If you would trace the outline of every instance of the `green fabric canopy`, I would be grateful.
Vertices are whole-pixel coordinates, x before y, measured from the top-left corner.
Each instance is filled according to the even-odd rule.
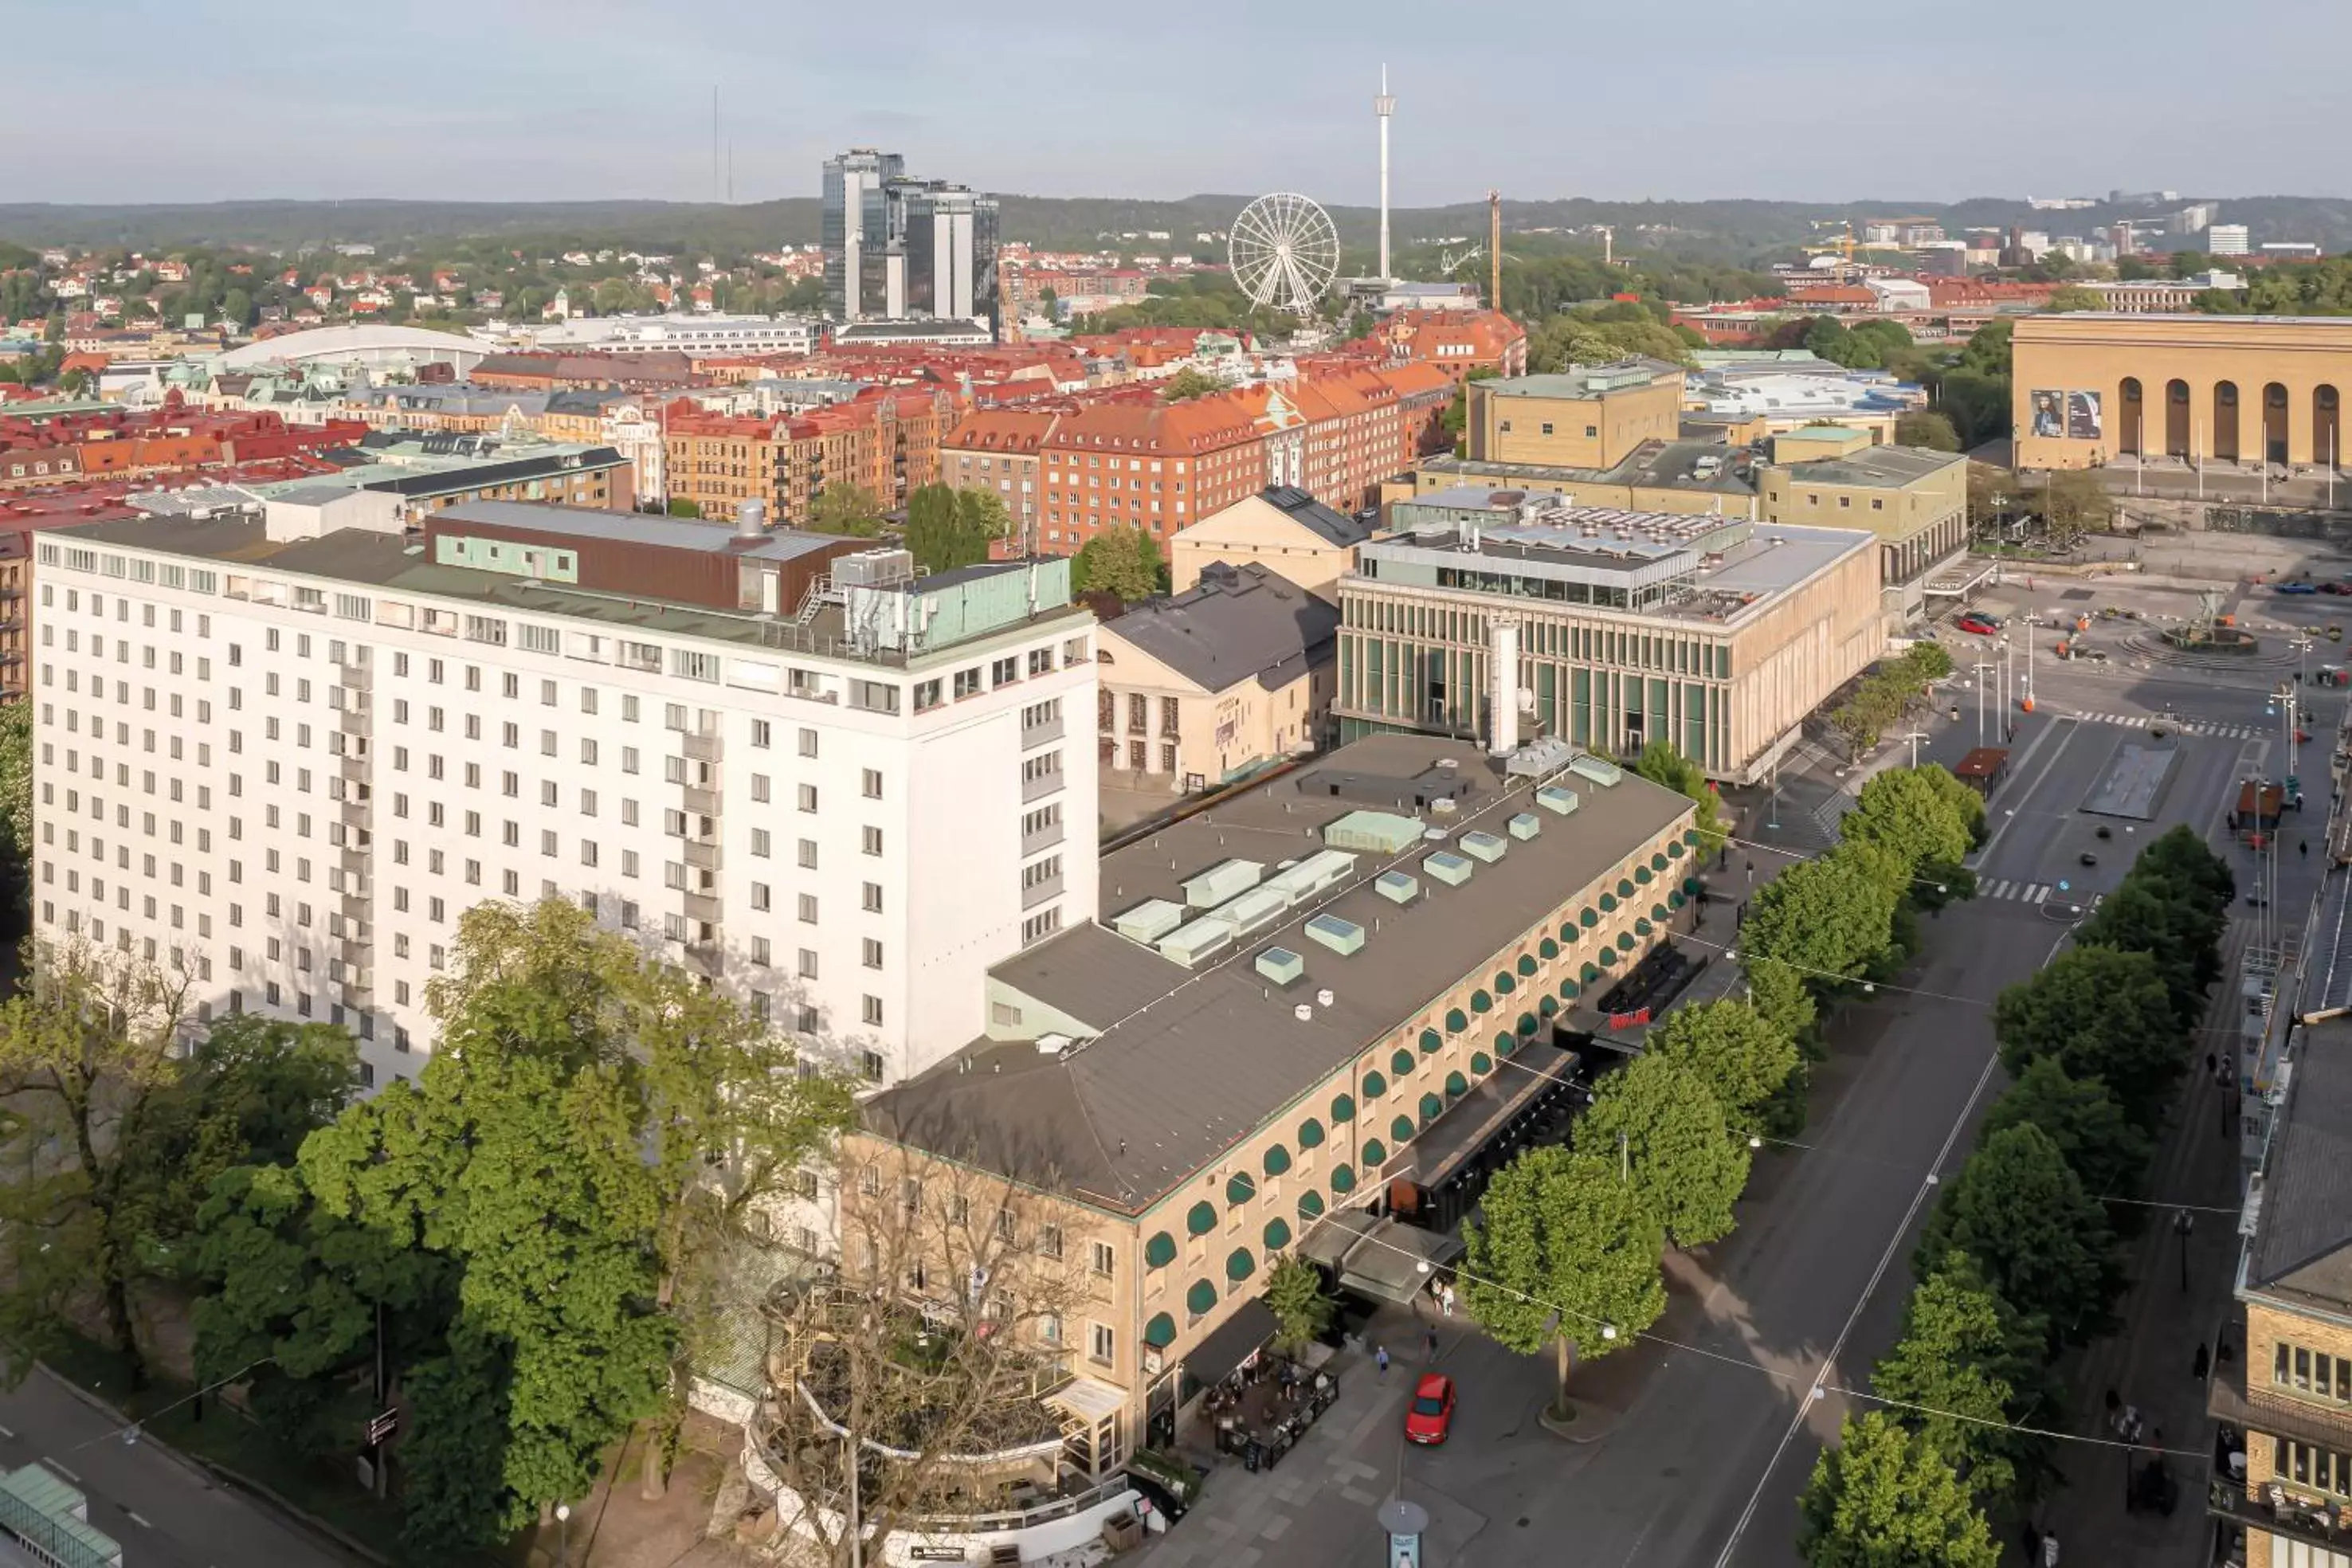
[[[1229,1204],[1238,1205],[1247,1203],[1255,1197],[1256,1190],[1255,1178],[1245,1172],[1236,1172],[1229,1179],[1225,1189]]]
[[[1622,879],[1616,889],[1616,894],[1620,899],[1630,898],[1633,896],[1634,890],[1633,885],[1630,879]]]
[[[1579,923],[1582,928],[1588,931],[1597,926],[1600,921],[1599,913],[1592,908],[1589,906],[1579,916]]]
[[[1391,1073],[1395,1077],[1402,1078],[1410,1075],[1416,1066],[1416,1059],[1409,1050],[1401,1047],[1393,1052],[1390,1063]]]
[[[1492,1070],[1494,1059],[1483,1051],[1473,1052],[1469,1064],[1471,1071],[1483,1076]]]
[[[1532,1013],[1523,1013],[1517,1021],[1515,1027],[1517,1034],[1531,1036],[1538,1029],[1538,1022],[1537,1016]]]
[[[1196,1281],[1188,1289],[1186,1302],[1189,1311],[1196,1318],[1205,1314],[1213,1309],[1218,1300],[1218,1292],[1213,1282],[1204,1279]]]
[[[1249,1277],[1255,1271],[1255,1259],[1247,1247],[1237,1247],[1228,1257],[1225,1266],[1225,1272],[1229,1280],[1237,1282]]]
[[[1687,894],[1696,895],[1702,887],[1701,879],[1695,876],[1685,878],[1681,885],[1683,891]]]
[[[1287,1172],[1292,1166],[1292,1159],[1286,1149],[1278,1142],[1268,1146],[1263,1157],[1263,1169],[1267,1177],[1277,1177]]]
[[[1494,1000],[1485,989],[1474,991],[1470,1003],[1472,1012],[1483,1015],[1492,1009]]]
[[[1187,1223],[1188,1234],[1195,1237],[1203,1236],[1213,1230],[1216,1225],[1216,1212],[1214,1206],[1205,1199],[1198,1202],[1188,1211]]]
[[[1685,829],[1683,837],[1685,843],[1695,847],[1701,842],[1701,836],[1696,828]]]
[[[1419,1037],[1419,1047],[1423,1053],[1433,1053],[1442,1048],[1444,1041],[1439,1032],[1433,1028],[1423,1028]]]
[[[1652,868],[1660,871],[1666,869],[1668,863],[1667,858],[1664,853],[1654,854],[1651,862]]]
[[[1461,1033],[1468,1027],[1468,1018],[1460,1008],[1450,1009],[1445,1017],[1444,1026],[1449,1033]]]
[[[1328,1109],[1333,1123],[1343,1125],[1351,1121],[1356,1114],[1356,1105],[1352,1095],[1343,1092],[1335,1096]]]
[[[1653,874],[1647,866],[1635,868],[1634,879],[1638,884],[1646,885],[1652,880]]]
[[[1556,1015],[1559,1009],[1559,1002],[1556,997],[1548,994],[1540,999],[1538,1011],[1542,1017],[1548,1018]]]
[[[1319,1193],[1312,1189],[1301,1193],[1297,1200],[1297,1210],[1303,1219],[1312,1220],[1321,1215],[1325,1211],[1325,1203]]]
[[[1401,1143],[1410,1142],[1417,1131],[1411,1116],[1400,1114],[1392,1120],[1390,1130],[1391,1135]]]
[[[1147,1242],[1145,1256],[1146,1267],[1155,1268],[1164,1267],[1172,1262],[1178,1255],[1178,1247],[1173,1237],[1164,1230],[1155,1233]]]
[[[1466,1093],[1469,1086],[1466,1079],[1460,1071],[1449,1073],[1444,1084],[1444,1091],[1447,1096],[1457,1098]]]
[[[1651,934],[1654,929],[1648,919],[1644,918],[1636,921],[1634,927],[1635,933],[1645,937]]]
[[[1292,1231],[1288,1221],[1279,1216],[1275,1217],[1267,1222],[1263,1234],[1264,1244],[1268,1251],[1276,1251],[1287,1246],[1292,1238]]]
[[[1652,918],[1660,921],[1667,921],[1671,917],[1667,903],[1662,902],[1654,906],[1652,911]]]
[[[1582,965],[1580,977],[1583,983],[1589,984],[1599,978],[1599,971],[1594,963],[1588,962]],[[1601,956],[1605,962],[1606,954],[1605,950]]]
[[[1507,995],[1515,991],[1517,983],[1513,976],[1507,972],[1499,972],[1495,977],[1495,990],[1498,994]]]
[[[1162,1311],[1154,1315],[1146,1325],[1143,1336],[1146,1343],[1156,1348],[1165,1349],[1176,1336],[1176,1326],[1171,1315]]]
[[[1378,1098],[1386,1091],[1387,1084],[1386,1078],[1378,1068],[1366,1071],[1361,1086],[1364,1097],[1368,1102]]]
[[[1565,999],[1572,999],[1580,994],[1580,986],[1574,978],[1562,980],[1559,988],[1559,995]]]
[[[1362,1158],[1368,1170],[1384,1163],[1388,1157],[1388,1151],[1385,1144],[1378,1138],[1367,1139],[1362,1150]]]
[[[1297,1139],[1302,1148],[1309,1150],[1321,1146],[1326,1140],[1326,1130],[1319,1120],[1310,1117],[1301,1123],[1297,1131]]]
[[[1507,1058],[1513,1056],[1519,1047],[1522,1042],[1518,1037],[1514,1034],[1507,1032],[1496,1037],[1496,1045],[1497,1053],[1502,1057]]]
[[[1538,951],[1542,960],[1549,962],[1558,957],[1559,950],[1559,943],[1548,935],[1539,942]],[[1532,974],[1534,971],[1531,963],[1525,973]]]
[[[1679,840],[1669,843],[1666,852],[1671,858],[1677,859],[1681,858],[1685,852],[1684,845]]]
[[[1685,896],[1678,889],[1669,893],[1667,902],[1668,907],[1674,909],[1680,909],[1686,902]]]
[[[1357,1182],[1355,1172],[1349,1164],[1343,1163],[1336,1166],[1331,1174],[1330,1184],[1334,1192],[1344,1194],[1353,1190]]]
[[[1599,963],[1604,968],[1613,965],[1616,958],[1616,952],[1612,948],[1603,947],[1597,955]]]
[[[1634,937],[1630,933],[1621,932],[1617,939],[1616,945],[1621,952],[1630,952],[1636,944]]]
[[[1600,896],[1599,902],[1601,910],[1604,912],[1613,911],[1619,905],[1615,894],[1605,892]]]
[[[1418,1105],[1423,1123],[1424,1127],[1444,1113],[1444,1102],[1436,1093],[1425,1093]],[[1458,1080],[1458,1073],[1454,1079]]]

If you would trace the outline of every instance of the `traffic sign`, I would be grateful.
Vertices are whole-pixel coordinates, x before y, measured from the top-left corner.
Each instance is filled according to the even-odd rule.
[[[396,1429],[398,1425],[398,1411],[394,1407],[370,1419],[366,1428],[366,1442],[372,1446],[383,1444]]]

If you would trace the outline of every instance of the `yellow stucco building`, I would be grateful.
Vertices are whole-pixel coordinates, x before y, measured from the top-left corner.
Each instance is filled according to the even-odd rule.
[[[1645,441],[1675,439],[1679,434],[1685,374],[1677,366],[1647,358],[1633,358],[1603,365],[1574,366],[1561,373],[1467,382],[1466,456],[1483,461],[1608,468],[1622,461]]]

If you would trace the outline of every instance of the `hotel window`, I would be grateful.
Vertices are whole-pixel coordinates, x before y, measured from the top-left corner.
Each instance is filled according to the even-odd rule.
[[[2281,1342],[2275,1348],[2273,1380],[2276,1386],[2300,1394],[2340,1403],[2352,1403],[2352,1358],[2332,1355]]]

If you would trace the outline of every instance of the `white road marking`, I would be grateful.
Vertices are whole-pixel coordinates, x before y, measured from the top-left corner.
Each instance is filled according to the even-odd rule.
[[[0,1438],[14,1439],[16,1436],[15,1432],[4,1426],[0,1426]]]
[[[77,1473],[54,1458],[44,1456],[43,1461],[47,1466],[79,1485],[81,1479]]]
[[[2048,885],[2039,885],[2036,889],[2031,901],[2038,905],[2046,900],[2052,889]]]
[[[125,1510],[127,1517],[142,1528],[152,1529],[152,1523],[134,1510]]]

